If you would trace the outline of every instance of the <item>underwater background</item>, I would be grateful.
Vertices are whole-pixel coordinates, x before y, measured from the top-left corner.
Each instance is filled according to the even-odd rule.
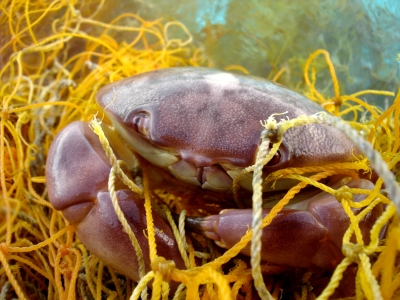
[[[400,1],[392,0],[347,0],[343,1],[317,0],[298,1],[286,0],[277,1],[261,0],[238,1],[230,0],[196,0],[183,2],[179,0],[165,1],[149,0],[151,1],[123,1],[121,9],[125,11],[131,9],[148,19],[162,17],[167,20],[178,20],[185,24],[196,40],[203,43],[207,54],[211,57],[215,67],[222,68],[232,64],[238,64],[246,68],[250,73],[264,77],[269,76],[273,70],[284,67],[289,71],[282,75],[283,84],[298,82],[302,75],[302,67],[306,58],[316,49],[321,48],[328,50],[335,65],[342,87],[348,93],[365,89],[380,89],[396,91],[400,80],[400,62],[398,58],[400,51]]]

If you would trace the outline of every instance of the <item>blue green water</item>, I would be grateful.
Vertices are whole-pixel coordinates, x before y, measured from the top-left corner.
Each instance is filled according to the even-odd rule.
[[[145,0],[139,10],[146,19],[162,17],[167,20],[173,19],[181,21],[193,33],[195,40],[203,44],[206,54],[210,59],[211,66],[222,69],[234,64],[244,66],[250,73],[264,77],[273,76],[283,67],[287,70],[281,78],[281,83],[296,88],[303,82],[303,69],[305,61],[311,53],[320,48],[328,50],[338,74],[342,92],[350,93],[366,89],[382,89],[397,92],[400,82],[400,0],[278,0],[183,0]],[[320,76],[319,81],[321,87],[326,86],[326,94],[332,94],[330,75],[327,73]]]

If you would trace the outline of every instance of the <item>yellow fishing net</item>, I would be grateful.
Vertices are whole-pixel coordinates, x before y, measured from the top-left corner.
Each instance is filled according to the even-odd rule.
[[[177,270],[172,262],[165,261],[157,251],[151,217],[151,199],[159,192],[146,189],[146,174],[144,165],[144,190],[136,190],[144,194],[152,268],[138,284],[118,274],[86,250],[74,234],[74,227],[66,222],[61,213],[53,209],[47,199],[45,164],[49,147],[56,134],[65,126],[75,120],[90,121],[100,110],[94,99],[97,90],[106,84],[143,72],[165,67],[211,65],[199,47],[194,46],[191,36],[183,24],[177,22],[147,21],[133,14],[122,14],[110,22],[104,23],[96,19],[105,1],[86,0],[82,1],[1,1],[0,6],[0,91],[2,101],[0,127],[0,182],[1,186],[0,245],[0,298],[39,299],[107,299],[168,298],[168,282],[172,280],[182,283],[171,297],[193,299],[251,299],[257,292],[252,285],[267,298],[289,297],[296,299],[327,299],[335,290],[343,275],[350,271],[355,273],[353,288],[357,299],[393,299],[400,296],[400,265],[397,254],[400,249],[400,230],[396,209],[389,199],[392,195],[381,190],[383,182],[380,178],[372,191],[352,189],[335,191],[317,181],[338,172],[355,178],[360,170],[370,171],[366,158],[353,163],[331,165],[322,167],[282,170],[267,179],[282,178],[294,178],[300,181],[274,208],[263,221],[257,207],[261,200],[257,193],[259,186],[255,184],[254,208],[257,218],[253,235],[250,230],[237,245],[223,253],[218,253],[210,243],[207,251],[199,252],[185,232],[183,211],[178,226],[173,221],[168,208],[164,209],[175,235],[187,270]],[[311,270],[294,270],[283,275],[275,274],[274,267],[261,263],[256,250],[252,257],[253,266],[236,256],[247,243],[252,243],[256,249],[261,226],[267,226],[293,195],[307,184],[336,195],[350,217],[351,225],[343,239],[345,258],[334,272]],[[385,177],[385,186],[389,193],[400,180],[400,93],[396,96],[389,92],[368,90],[349,95],[341,95],[334,68],[326,51],[318,50],[310,56],[305,66],[306,95],[317,102],[333,115],[343,119],[363,136],[383,156],[380,162],[366,145],[359,145],[371,161],[379,166],[387,166],[393,177]],[[386,204],[386,209],[371,230],[371,242],[365,246],[357,222],[380,201]],[[349,127],[323,117],[301,119],[277,124],[272,118],[266,122],[266,129],[281,126],[282,130],[307,123],[326,122],[347,131]],[[365,103],[361,97],[367,94],[379,94],[395,100],[386,110]],[[331,74],[334,95],[324,94],[317,87],[317,74],[328,70]],[[250,167],[243,172],[254,171],[255,176],[278,148],[279,140],[273,146],[267,157],[260,156],[255,166]],[[161,192],[158,196],[177,211],[181,211],[178,196]],[[92,126],[107,150],[107,143],[97,121],[93,119]],[[369,196],[360,203],[351,202],[352,193],[365,193]],[[123,172],[115,162],[109,185]],[[378,233],[389,222],[386,239],[379,241]],[[351,207],[368,207],[356,217],[352,212]],[[147,283],[154,279],[151,291],[146,289]],[[195,257],[202,259],[201,266],[196,266]],[[238,71],[248,72],[238,66],[231,66]],[[309,178],[303,175],[310,172],[315,174]],[[171,34],[178,31],[180,39]],[[354,234],[356,243],[350,241]],[[278,81],[280,73],[273,77]]]

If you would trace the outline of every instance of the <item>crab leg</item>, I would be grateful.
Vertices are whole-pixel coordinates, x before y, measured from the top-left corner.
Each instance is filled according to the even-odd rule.
[[[341,205],[333,195],[322,192],[307,200],[306,210],[285,208],[273,219],[272,223],[263,229],[262,240],[263,246],[261,256],[264,261],[274,264],[287,266],[308,268],[313,267],[319,267],[329,269],[335,268],[344,257],[341,250],[343,236],[350,224],[349,218]],[[230,209],[222,211],[219,215],[213,215],[203,218],[187,218],[187,224],[191,230],[201,234],[213,240],[223,248],[228,249],[234,246],[246,233],[252,223],[252,209]],[[364,217],[359,224],[365,243],[369,243],[369,232],[376,220],[382,213],[383,206],[379,204]],[[372,189],[373,185],[370,181],[363,179],[351,180],[347,185],[355,188]],[[245,255],[250,255],[250,244],[240,251]],[[356,195],[353,200],[357,202],[365,199],[365,195]],[[270,213],[271,209],[263,209],[263,217]],[[357,214],[361,210],[353,210]]]

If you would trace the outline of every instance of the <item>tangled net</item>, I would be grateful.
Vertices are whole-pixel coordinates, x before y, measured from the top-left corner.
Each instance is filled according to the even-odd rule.
[[[276,275],[261,275],[274,273],[273,267],[261,264],[256,250],[252,257],[253,268],[243,260],[234,258],[250,240],[257,247],[257,235],[289,201],[295,193],[308,184],[316,186],[332,194],[337,192],[318,182],[319,178],[337,173],[354,175],[361,170],[369,171],[367,160],[306,169],[287,169],[276,172],[268,180],[280,177],[295,178],[301,182],[289,191],[263,221],[255,207],[254,234],[250,230],[236,246],[220,254],[210,244],[208,252],[197,252],[185,231],[182,212],[179,227],[174,223],[168,209],[164,209],[174,231],[187,270],[179,270],[157,254],[151,218],[151,199],[156,191],[144,190],[145,203],[148,219],[148,231],[152,269],[138,284],[118,274],[87,251],[74,234],[74,227],[66,222],[60,212],[54,210],[47,200],[45,173],[45,163],[49,147],[56,134],[65,126],[75,120],[89,121],[100,109],[93,98],[100,87],[123,78],[154,69],[178,66],[210,65],[200,48],[194,46],[190,33],[179,22],[146,21],[133,14],[122,14],[106,24],[95,20],[105,1],[88,0],[77,3],[73,1],[33,2],[2,1],[0,18],[0,74],[2,105],[0,125],[0,182],[1,186],[0,297],[26,299],[103,299],[147,298],[147,283],[154,278],[151,295],[155,299],[168,297],[168,283],[171,279],[181,283],[173,297],[193,299],[251,298],[255,292],[252,288],[253,283],[260,294],[274,298],[286,293],[297,299],[326,299],[333,294],[345,270],[353,263],[357,264],[355,291],[357,299],[392,299],[400,295],[400,264],[396,256],[400,248],[400,230],[396,208],[381,189],[383,182],[380,178],[371,192],[350,189],[350,193],[364,193],[368,195],[364,201],[355,204],[347,197],[339,198],[352,223],[343,239],[345,259],[329,277],[330,281],[323,290],[313,289],[313,279],[327,276],[316,271],[304,270],[296,271],[292,278]],[[343,119],[363,136],[381,155],[388,168],[396,176],[396,180],[385,181],[386,187],[397,186],[400,179],[400,93],[396,96],[392,105],[384,110],[366,103],[360,98],[368,93],[394,97],[390,92],[368,90],[348,95],[341,95],[333,66],[326,51],[318,50],[310,56],[305,66],[306,94],[335,116]],[[371,231],[371,243],[364,245],[357,222],[378,202],[386,203],[386,209]],[[327,69],[331,72],[334,96],[325,96],[317,88],[317,74]],[[261,156],[255,165],[244,171],[254,173],[273,156],[279,145],[278,141],[266,156]],[[278,125],[287,128],[321,120],[300,119]],[[178,208],[177,197],[163,194],[166,202]],[[389,222],[386,239],[379,242],[378,233]],[[188,38],[184,39],[171,36],[171,28],[178,29]],[[351,212],[353,207],[368,207],[357,217]],[[202,258],[202,266],[196,266],[195,257]],[[92,122],[94,130],[101,136],[96,122]],[[356,236],[356,244],[349,243],[352,235]],[[230,262],[232,266],[228,271],[222,266]],[[255,191],[254,207],[260,200]],[[303,176],[304,172],[315,173],[312,177]],[[117,171],[111,173],[110,182],[115,178]],[[239,66],[229,68],[248,72]],[[271,119],[266,126],[275,126]]]

